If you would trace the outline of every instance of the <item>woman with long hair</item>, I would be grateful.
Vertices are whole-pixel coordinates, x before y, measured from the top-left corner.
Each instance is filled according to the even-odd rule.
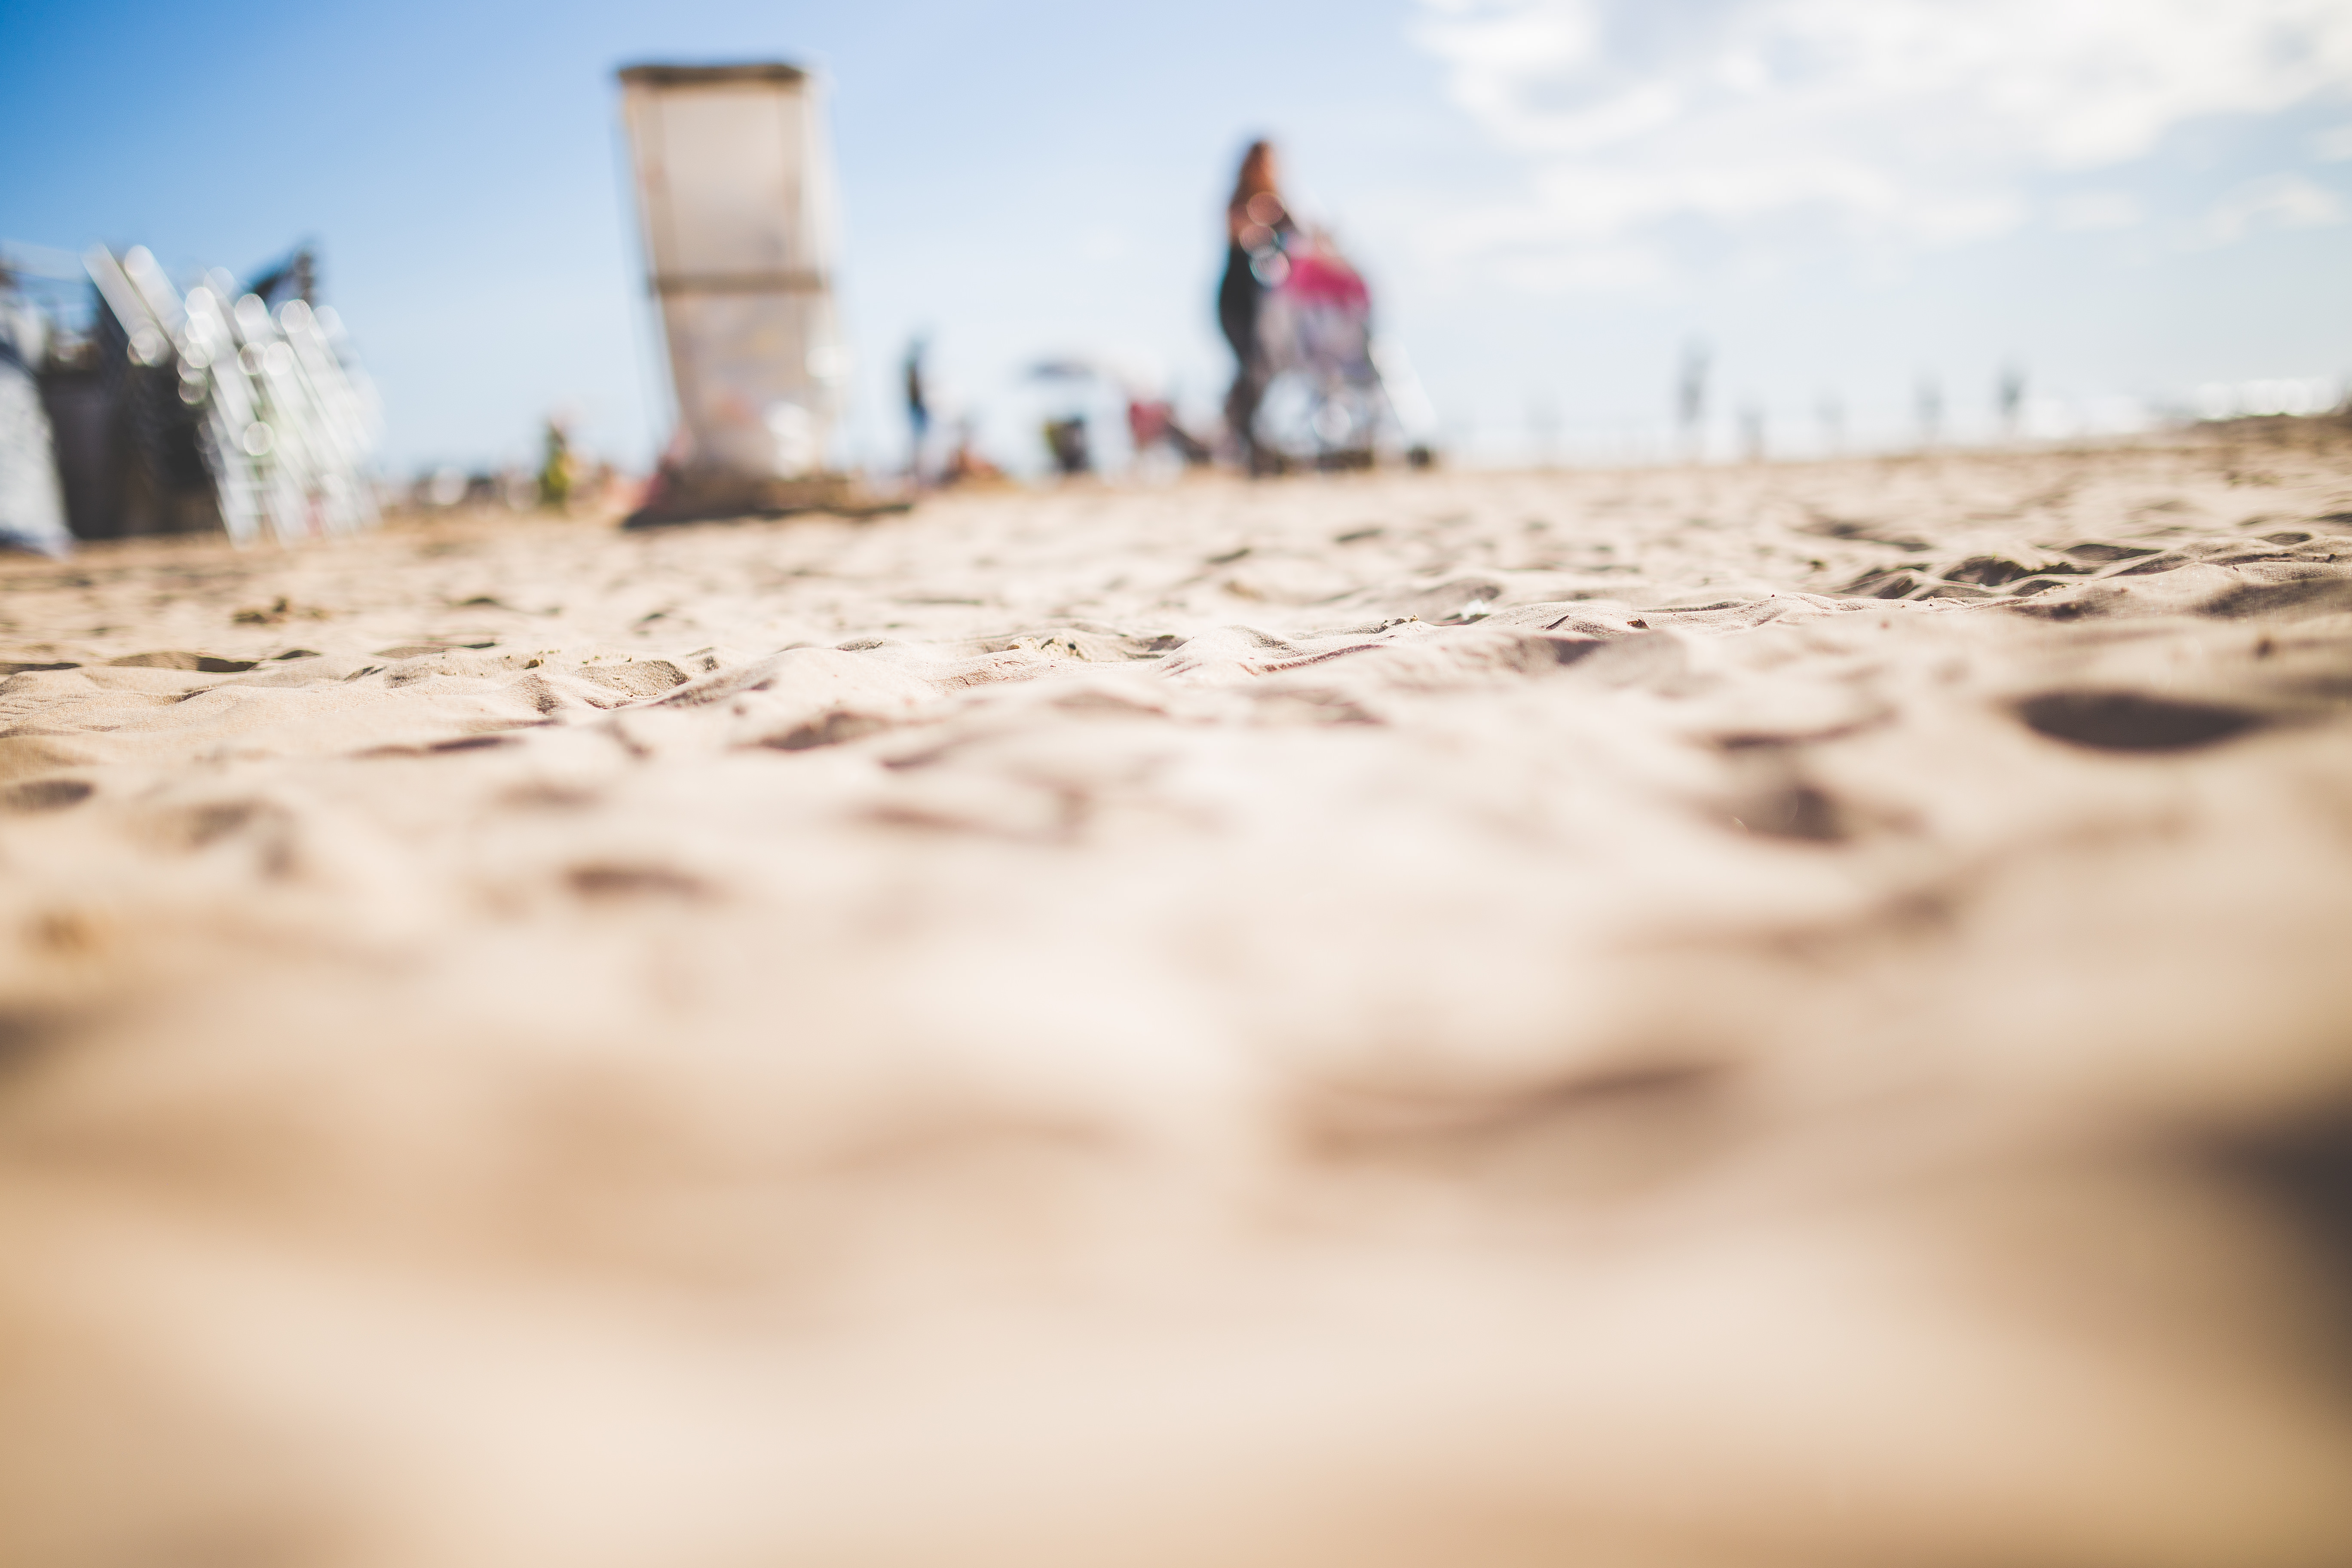
[[[1265,354],[1258,340],[1258,310],[1266,289],[1279,283],[1288,265],[1284,251],[1297,228],[1278,191],[1276,151],[1270,141],[1257,140],[1245,151],[1228,206],[1228,255],[1218,297],[1219,323],[1236,357],[1236,375],[1226,403],[1226,418],[1245,465],[1255,473],[1264,467],[1254,432],[1255,417],[1267,381]]]

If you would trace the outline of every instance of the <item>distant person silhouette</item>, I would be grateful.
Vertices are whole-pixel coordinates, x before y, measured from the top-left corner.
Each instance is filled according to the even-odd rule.
[[[919,481],[923,469],[922,460],[931,420],[924,363],[928,350],[927,341],[920,336],[910,341],[903,364],[904,395],[911,437],[908,473]]]
[[[1259,310],[1266,290],[1279,284],[1289,269],[1286,248],[1297,229],[1279,193],[1276,151],[1270,141],[1255,141],[1244,153],[1228,206],[1228,255],[1217,300],[1220,325],[1236,357],[1236,375],[1226,403],[1226,418],[1244,465],[1255,474],[1266,467],[1255,436],[1255,420],[1268,378],[1265,356],[1258,337]]]
[[[1939,383],[1933,378],[1924,376],[1918,381],[1916,395],[1916,413],[1919,427],[1919,444],[1923,448],[1935,447],[1940,439],[1944,415],[1943,395]]]
[[[1704,453],[1705,423],[1709,352],[1705,344],[1695,342],[1685,346],[1677,389],[1676,412],[1686,460],[1695,460]]]
[[[560,512],[568,511],[577,479],[577,461],[572,452],[566,425],[560,417],[546,420],[543,434],[543,462],[537,477],[540,505]]]

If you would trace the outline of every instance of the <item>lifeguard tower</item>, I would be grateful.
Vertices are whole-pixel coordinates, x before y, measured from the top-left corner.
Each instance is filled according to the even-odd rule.
[[[836,447],[849,363],[835,310],[836,226],[820,85],[807,71],[785,63],[703,67],[638,65],[619,71],[650,290],[658,306],[676,405],[677,431],[641,521],[853,507],[856,494]]]

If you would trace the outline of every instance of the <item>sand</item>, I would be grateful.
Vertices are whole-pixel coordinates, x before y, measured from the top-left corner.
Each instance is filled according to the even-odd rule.
[[[835,1565],[2319,1564],[2352,1559],[2352,436],[2295,421],[2123,449],[1630,472],[1413,475],[943,497],[896,519],[756,521],[624,534],[603,521],[456,516],[299,551],[155,540],[0,568],[0,1560],[14,1564]]]

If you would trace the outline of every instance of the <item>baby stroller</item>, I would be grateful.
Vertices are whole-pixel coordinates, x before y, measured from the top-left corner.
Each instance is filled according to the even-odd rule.
[[[1271,252],[1257,268],[1268,287],[1258,310],[1257,332],[1267,383],[1254,422],[1255,445],[1290,464],[1325,468],[1370,467],[1378,447],[1399,446],[1398,420],[1375,358],[1369,290],[1360,276],[1326,236],[1301,238],[1288,253]]]

